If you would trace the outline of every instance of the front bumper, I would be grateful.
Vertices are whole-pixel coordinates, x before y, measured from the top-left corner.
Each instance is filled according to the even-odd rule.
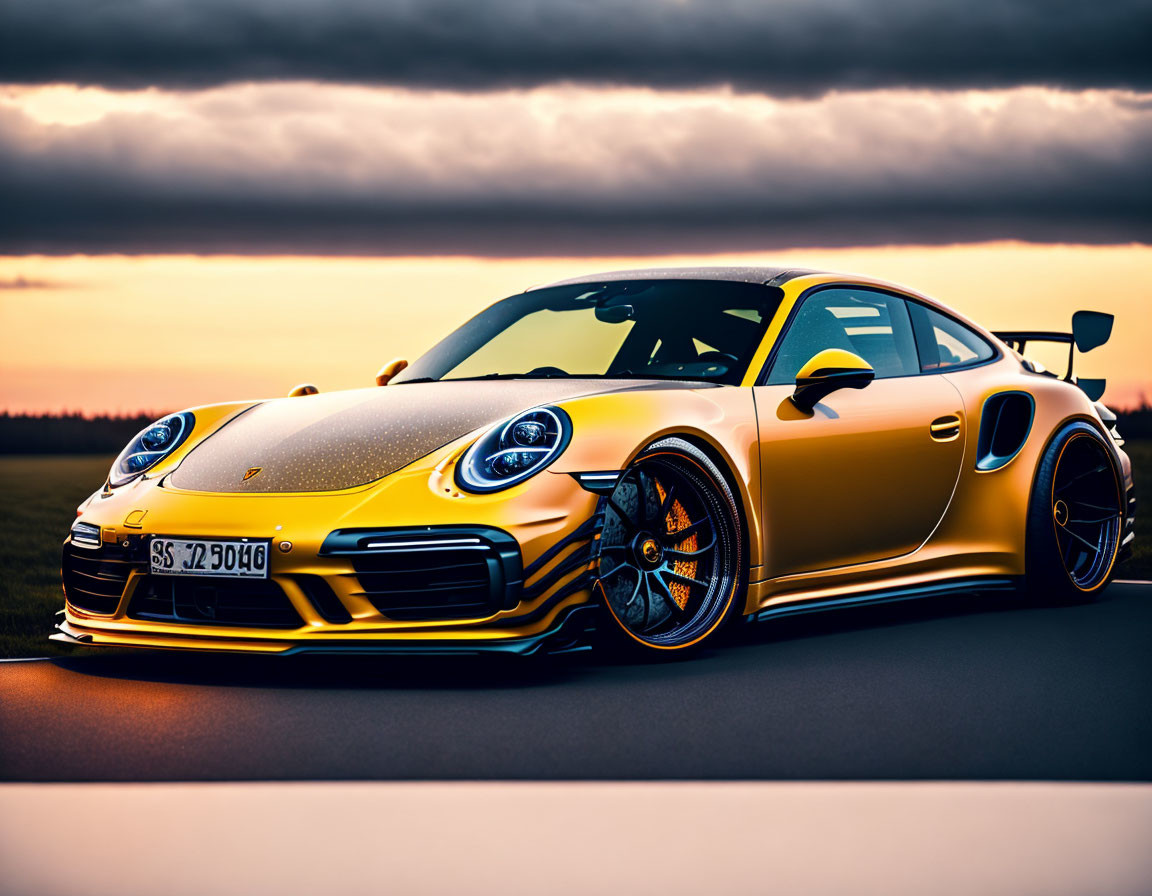
[[[52,639],[71,644],[292,655],[298,653],[532,653],[571,648],[593,613],[575,611],[590,608],[602,500],[569,476],[543,474],[532,495],[514,503],[488,500],[485,514],[458,502],[457,517],[435,526],[412,525],[430,509],[396,499],[381,513],[375,500],[343,513],[316,513],[325,500],[234,498],[225,504],[209,497],[151,493],[144,527],[136,530],[107,526],[111,502],[99,508],[104,519],[87,511],[79,522],[99,532],[98,544],[64,544],[65,615]],[[269,547],[268,579],[156,575],[149,571],[149,548],[153,537],[242,539],[267,542]],[[459,518],[465,514],[494,521],[482,526]],[[363,525],[382,516],[396,523],[385,527]],[[221,512],[242,509],[243,518]]]
[[[395,638],[344,640],[333,638],[311,639],[285,643],[202,632],[187,638],[140,629],[113,632],[72,623],[66,619],[58,623],[49,640],[73,646],[141,648],[145,649],[289,656],[305,654],[340,655],[481,655],[499,654],[524,656],[567,654],[589,649],[595,626],[595,605],[586,603],[562,608],[551,626],[535,634],[508,637],[436,639],[432,638],[408,639]]]

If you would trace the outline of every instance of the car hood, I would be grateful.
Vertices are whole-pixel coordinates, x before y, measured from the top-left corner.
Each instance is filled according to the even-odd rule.
[[[194,448],[168,479],[172,486],[183,489],[225,493],[258,493],[328,491],[356,487],[385,477],[459,437],[531,407],[581,396],[626,390],[684,387],[677,383],[630,380],[563,380],[516,380],[444,382],[391,386],[271,400],[245,410]]]

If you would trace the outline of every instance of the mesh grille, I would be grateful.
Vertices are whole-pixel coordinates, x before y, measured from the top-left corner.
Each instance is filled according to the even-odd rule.
[[[278,584],[271,580],[249,580],[215,577],[188,577],[147,575],[136,587],[128,612],[130,618],[181,623],[282,628],[296,628],[304,623]]]

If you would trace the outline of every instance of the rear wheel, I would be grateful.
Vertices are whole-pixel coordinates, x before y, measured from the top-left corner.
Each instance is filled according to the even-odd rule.
[[[608,639],[618,645],[667,651],[682,650],[698,645],[715,632],[735,609],[743,575],[744,551],[736,501],[722,474],[701,451],[682,439],[668,438],[652,445],[623,473],[609,499],[598,547],[598,589],[604,606]]]
[[[1094,600],[1109,581],[1119,548],[1123,525],[1120,474],[1113,456],[1102,436],[1089,424],[1078,422],[1065,426],[1052,441],[1039,466],[1030,504],[1027,535],[1026,586],[1029,597],[1038,602],[1080,602]]]

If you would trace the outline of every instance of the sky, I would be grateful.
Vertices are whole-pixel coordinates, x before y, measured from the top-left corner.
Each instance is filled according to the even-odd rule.
[[[1114,342],[1082,360],[1082,371],[1110,379],[1107,402],[1128,407],[1152,392],[1152,168],[1152,3],[1120,0],[1098,5],[1048,0],[302,0],[5,0],[0,5],[0,410],[160,411],[218,400],[280,394],[304,379],[327,389],[368,384],[376,368],[393,355],[412,357],[490,301],[532,285],[593,270],[675,263],[800,263],[906,282],[992,327],[1065,328],[1073,311],[1086,306],[1118,314]]]

